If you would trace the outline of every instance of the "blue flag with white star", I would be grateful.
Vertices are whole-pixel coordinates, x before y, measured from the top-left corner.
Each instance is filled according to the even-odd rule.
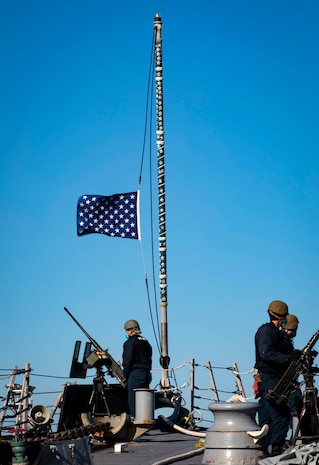
[[[107,235],[113,237],[118,237],[136,239],[140,239],[139,212],[139,191],[122,194],[115,194],[110,196],[94,195],[84,195],[78,200],[77,211],[77,235],[80,236],[92,233],[98,233]]]

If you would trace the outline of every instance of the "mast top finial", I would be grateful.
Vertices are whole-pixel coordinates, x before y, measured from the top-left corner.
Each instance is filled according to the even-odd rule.
[[[156,12],[154,20],[154,22],[162,22],[161,17],[159,13],[160,12]]]
[[[160,32],[162,28],[162,20],[160,14],[157,12],[154,19],[154,29],[156,32],[156,40],[157,42],[161,41],[161,34]]]

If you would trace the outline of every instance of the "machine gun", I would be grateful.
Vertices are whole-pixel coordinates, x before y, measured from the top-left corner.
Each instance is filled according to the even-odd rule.
[[[117,378],[122,387],[126,387],[126,382],[122,368],[120,366],[114,359],[110,354],[107,349],[103,349],[87,332],[65,306],[64,309],[82,331],[86,336],[95,349],[91,352],[89,354],[86,358],[87,363],[92,367],[100,368],[103,366],[105,366],[109,375]]]
[[[276,385],[273,390],[269,390],[266,399],[278,406],[283,402],[286,401],[289,394],[293,386],[297,381],[298,377],[302,374],[307,375],[311,370],[312,365],[314,359],[318,353],[313,348],[318,340],[319,338],[319,330],[311,337],[311,338],[307,344],[301,352],[300,356],[297,359],[292,361],[281,378]]]

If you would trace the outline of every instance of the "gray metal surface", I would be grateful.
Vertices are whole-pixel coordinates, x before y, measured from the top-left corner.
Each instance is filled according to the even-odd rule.
[[[158,430],[151,430],[136,441],[128,443],[123,448],[122,452],[114,453],[114,447],[94,447],[92,452],[94,465],[152,465],[161,460],[171,457],[176,457],[182,454],[192,451],[197,455],[191,456],[184,460],[178,460],[179,465],[200,465],[202,462],[204,448],[196,448],[199,438],[177,432],[169,433],[164,433]],[[174,459],[171,463],[175,463],[178,461]]]

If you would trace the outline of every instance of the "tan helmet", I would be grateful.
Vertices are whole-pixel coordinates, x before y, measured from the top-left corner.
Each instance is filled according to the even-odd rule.
[[[139,323],[135,320],[129,320],[125,322],[124,327],[125,330],[133,329],[134,330],[140,330],[140,328]]]
[[[296,330],[298,327],[299,322],[298,318],[295,315],[289,314],[286,317],[286,321],[282,324],[283,329],[288,330]]]
[[[272,316],[276,317],[281,318],[285,317],[288,313],[288,307],[286,303],[278,300],[273,300],[269,305],[268,309],[268,313]]]

